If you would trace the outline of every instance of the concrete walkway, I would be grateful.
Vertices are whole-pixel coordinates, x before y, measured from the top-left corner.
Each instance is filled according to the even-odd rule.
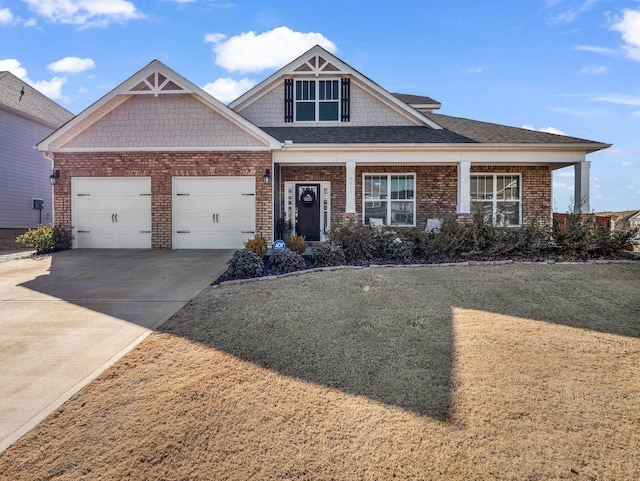
[[[232,251],[91,250],[73,250],[56,253],[51,256],[6,260],[0,263],[0,453],[4,450],[140,342],[214,280],[224,272]]]

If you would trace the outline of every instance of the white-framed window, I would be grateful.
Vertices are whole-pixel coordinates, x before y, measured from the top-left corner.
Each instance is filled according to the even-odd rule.
[[[486,221],[498,226],[521,226],[521,174],[483,174],[471,175],[471,214],[481,213]]]
[[[340,81],[337,79],[329,80],[295,80],[295,122],[301,122],[332,121],[340,121]]]
[[[363,175],[363,224],[386,225],[404,227],[410,227],[415,226],[416,209],[415,192],[415,174],[411,173],[392,174],[381,173]]]

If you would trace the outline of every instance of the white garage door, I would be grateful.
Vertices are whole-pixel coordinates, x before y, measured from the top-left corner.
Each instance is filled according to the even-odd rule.
[[[255,229],[255,177],[173,177],[173,246],[177,249],[233,249],[242,248],[245,241],[254,237]]]
[[[92,178],[74,177],[72,181],[72,221],[74,237],[74,248],[151,248],[151,177],[126,177]]]

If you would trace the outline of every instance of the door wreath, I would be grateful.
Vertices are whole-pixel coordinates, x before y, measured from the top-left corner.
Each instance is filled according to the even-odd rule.
[[[315,189],[309,188],[305,188],[300,194],[300,200],[304,206],[308,207],[313,205],[315,202],[317,197],[316,194]]]

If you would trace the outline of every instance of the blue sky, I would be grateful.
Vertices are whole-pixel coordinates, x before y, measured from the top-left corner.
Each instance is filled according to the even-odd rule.
[[[312,2],[247,0],[0,0],[0,70],[10,70],[74,113],[79,113],[155,58],[227,103],[317,42],[389,91],[429,96],[443,103],[439,113],[558,133],[614,144],[610,149],[587,156],[591,162],[591,208],[596,211],[640,209],[640,1],[593,0],[425,1],[382,2],[353,0]],[[557,212],[567,211],[573,191],[573,170],[569,168],[554,172],[554,204]]]

